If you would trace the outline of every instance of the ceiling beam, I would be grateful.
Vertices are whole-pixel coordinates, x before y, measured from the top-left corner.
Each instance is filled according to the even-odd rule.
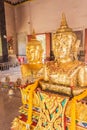
[[[33,1],[31,0],[2,0],[12,5],[17,5],[27,1]]]

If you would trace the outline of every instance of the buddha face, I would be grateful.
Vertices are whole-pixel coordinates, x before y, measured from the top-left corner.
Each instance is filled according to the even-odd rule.
[[[42,62],[42,50],[41,46],[38,45],[38,46],[29,45],[26,50],[26,55],[29,62],[30,63],[38,63]]]
[[[71,58],[71,55],[72,51],[71,53],[72,47],[72,46],[74,43],[76,39],[74,38],[76,37],[70,34],[64,33],[66,34],[58,34],[54,44],[54,54],[56,59],[64,59]]]

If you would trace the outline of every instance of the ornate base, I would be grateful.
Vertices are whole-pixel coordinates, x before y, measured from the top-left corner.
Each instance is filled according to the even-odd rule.
[[[42,130],[40,129],[45,130],[65,130],[65,117],[64,115],[66,114],[64,114],[67,103],[69,99],[68,97],[57,95],[59,94],[53,94],[49,92],[46,92],[42,91],[42,93],[41,91],[39,95],[40,97],[40,110],[41,108],[39,120],[37,125],[35,129],[36,130]]]
[[[31,98],[29,98],[30,86],[33,88],[35,84],[31,84],[33,85],[28,85],[25,89],[22,90],[26,90],[24,94],[23,92],[22,98],[27,100],[23,103],[26,104],[21,107],[19,112],[21,113],[19,117],[15,118],[12,124],[12,126],[11,130],[67,130],[74,130],[76,129],[71,129],[70,127],[75,128],[73,127],[72,127],[72,123],[76,122],[75,127],[76,125],[77,130],[86,130],[87,128],[87,105],[86,100],[81,100],[87,95],[87,91],[77,96],[76,96],[70,100],[70,95],[66,96],[58,94],[58,92],[54,91],[54,88],[52,92],[49,86],[49,90],[51,91],[44,91],[40,90],[39,85],[36,92],[36,89],[35,89],[32,94],[33,94],[33,98],[32,96],[33,102],[33,108],[31,107],[32,108],[30,112],[30,108],[31,104],[30,105]],[[76,117],[72,122],[72,116],[70,116],[75,114],[76,112]],[[30,124],[30,127],[27,121],[31,120],[29,118],[31,118],[32,122],[31,126]],[[79,97],[75,99],[80,99],[75,101],[74,100],[75,97]],[[45,83],[44,86],[47,87],[46,85],[49,85]],[[36,107],[35,108],[35,103],[38,106]],[[56,84],[55,87],[54,85],[55,89],[56,89]],[[30,117],[29,114],[30,114],[32,116]],[[74,105],[76,106],[74,109]]]
[[[27,127],[28,125],[26,121],[27,121],[27,117],[25,109],[26,109],[26,106],[22,106],[20,109],[20,113],[22,113],[19,117],[15,118],[12,124],[12,126],[11,130],[42,130],[40,129],[47,130],[55,130],[53,129],[60,130],[58,129],[62,130],[65,130],[65,118],[64,114],[67,103],[69,99],[68,97],[57,95],[59,94],[53,94],[49,92],[48,92],[40,91],[42,92],[38,92],[40,103],[40,107],[35,109],[35,107],[33,108],[32,123],[30,127],[28,129]]]
[[[87,130],[87,127],[83,127],[78,125],[76,125],[76,130]],[[67,128],[65,129],[70,130],[70,123],[67,123]]]

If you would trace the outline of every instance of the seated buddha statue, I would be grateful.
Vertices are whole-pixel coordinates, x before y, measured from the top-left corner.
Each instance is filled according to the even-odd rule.
[[[33,75],[39,71],[40,71],[41,67],[42,69],[43,64],[42,63],[42,59],[43,49],[40,41],[37,40],[35,35],[35,31],[34,30],[31,38],[26,47],[26,52],[27,64],[23,64],[21,65],[22,75],[24,77],[28,76],[33,73]]]
[[[55,58],[55,60],[53,61],[46,62],[46,64],[44,66],[44,74],[43,81],[40,82],[42,89],[47,90],[45,89],[49,90],[65,94],[71,95],[72,91],[73,93],[73,95],[77,95],[84,91],[87,87],[87,67],[84,62],[79,61],[77,56],[79,48],[80,40],[78,40],[76,34],[71,30],[73,29],[69,28],[64,14],[63,13],[60,27],[53,36],[53,50]]]
[[[42,47],[41,42],[37,40],[35,35],[35,31],[33,31],[32,37],[28,44],[27,43],[26,50],[26,56],[29,64],[37,64],[42,63],[42,55],[43,51]]]

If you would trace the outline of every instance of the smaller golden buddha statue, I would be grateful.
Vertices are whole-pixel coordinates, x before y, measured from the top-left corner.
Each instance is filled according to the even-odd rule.
[[[35,33],[33,30],[33,34],[31,39],[27,45],[26,48],[26,56],[29,64],[37,64],[42,63],[42,55],[43,51],[42,47],[41,42],[36,39]]]
[[[42,63],[42,59],[43,49],[40,41],[37,40],[35,35],[35,31],[33,31],[32,38],[31,39],[28,43],[26,47],[26,55],[28,63],[27,64],[23,64],[21,67],[22,72],[23,76],[24,77],[28,76],[32,74],[33,76],[37,74],[38,71],[42,68],[43,64]]]
[[[44,66],[44,81],[46,82],[41,82],[41,86],[43,89],[47,89],[49,90],[58,92],[66,94],[71,95],[71,87],[73,86],[74,89],[73,90],[74,95],[80,94],[85,88],[86,90],[87,84],[87,67],[84,62],[78,61],[77,53],[78,55],[78,49],[80,42],[77,38],[76,34],[72,31],[72,29],[68,27],[66,19],[64,13],[62,16],[62,19],[60,27],[54,35],[53,38],[53,50],[55,58],[55,59],[56,60],[47,62]]]

